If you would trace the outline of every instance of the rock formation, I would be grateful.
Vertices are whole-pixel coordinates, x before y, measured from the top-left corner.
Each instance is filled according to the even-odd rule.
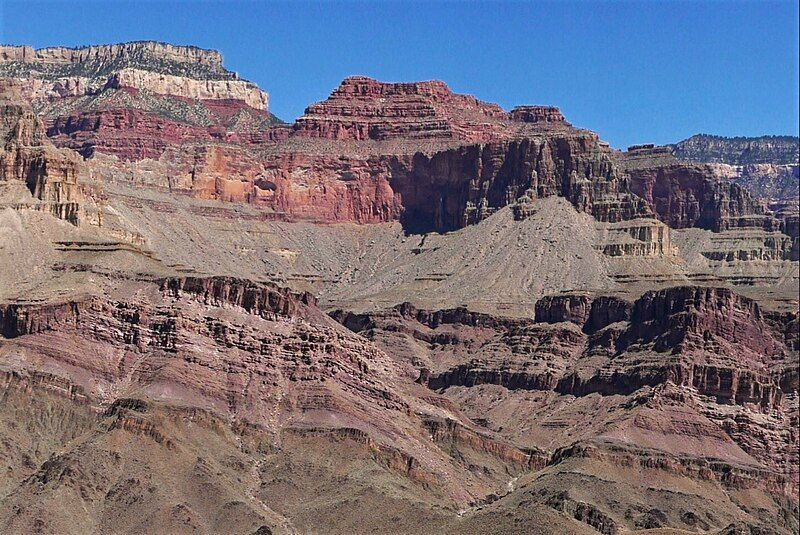
[[[800,138],[789,136],[764,136],[757,138],[736,137],[728,138],[718,136],[698,135],[671,146],[673,153],[682,160],[713,164],[716,172],[721,177],[737,182],[750,192],[752,196],[767,201],[772,201],[780,211],[789,206],[791,213],[796,213],[800,184]]]
[[[81,97],[112,89],[127,88],[194,99],[227,99],[240,100],[252,108],[267,110],[268,96],[253,84],[239,79],[237,75],[223,69],[221,53],[188,46],[177,46],[153,42],[131,42],[123,44],[74,48],[57,47],[34,50],[30,47],[0,46],[0,75],[19,77],[25,96],[33,100],[48,98]]]
[[[84,47],[75,49],[53,48],[34,50],[29,47],[3,47],[0,51],[0,77],[11,77],[47,124],[48,134],[59,145],[77,150],[88,157],[97,150],[127,159],[156,158],[162,154],[166,145],[192,139],[199,141],[225,140],[229,132],[242,133],[245,139],[268,126],[280,122],[268,113],[268,96],[256,86],[222,67],[222,55],[215,51],[150,42],[133,42],[117,45]]]
[[[471,410],[485,425],[531,446],[563,440],[564,448],[556,451],[548,464],[554,467],[575,465],[575,459],[603,459],[604,466],[623,465],[659,466],[663,471],[710,470],[706,476],[731,489],[772,489],[790,496],[797,488],[795,417],[797,384],[793,342],[787,342],[783,332],[795,329],[796,313],[779,317],[762,312],[758,305],[725,289],[679,287],[647,293],[632,303],[613,297],[582,294],[548,296],[537,303],[535,320],[506,319],[456,310],[429,312],[404,305],[387,312],[357,315],[339,312],[332,314],[347,327],[362,333],[404,363],[422,369],[418,380]],[[599,508],[584,504],[616,529],[639,526],[636,514],[619,503]],[[583,482],[566,483],[553,479],[529,500],[549,500],[554,488],[563,488],[566,494],[582,493]],[[717,443],[712,465],[690,467],[699,452],[709,443]],[[689,518],[669,520],[665,509],[658,525],[691,525]],[[597,424],[578,424],[575,415],[589,410]],[[519,429],[523,421],[542,435],[535,439]],[[523,493],[534,492],[538,485],[533,479],[519,489]],[[588,433],[578,425],[598,425],[598,430]],[[580,519],[598,528],[593,519]],[[721,529],[728,522],[715,519]],[[523,407],[534,411],[523,416]],[[612,400],[625,397],[621,405]]]
[[[280,124],[267,111],[267,94],[223,67],[219,52],[148,42],[78,48],[0,47],[0,477],[0,532],[394,533],[623,533],[627,532],[794,533],[798,531],[798,296],[800,245],[796,208],[779,193],[792,148],[784,139],[748,140],[695,139],[670,147],[639,145],[620,153],[592,132],[575,128],[552,106],[520,106],[510,110],[453,92],[443,82],[386,83],[359,76],[345,79],[327,100],[311,105],[293,125]],[[744,176],[762,176],[758,192]]]
[[[797,165],[800,158],[800,138],[792,136],[732,137],[715,136],[699,134],[677,143],[672,146],[673,153],[680,159],[704,163],[720,163],[740,166],[752,164]]]
[[[57,150],[50,142],[38,117],[19,95],[16,87],[9,85],[0,85],[0,175],[0,185],[6,189],[5,199],[16,207],[29,207],[50,212],[57,217],[77,225],[82,216],[82,197],[77,180],[78,176],[79,158],[68,151]]]
[[[383,83],[364,77],[348,77],[326,101],[310,106],[291,128],[271,126],[267,115],[258,115],[252,102],[232,84],[238,84],[216,59],[207,58],[191,83],[176,78],[181,69],[161,67],[160,72],[141,70],[142,64],[179,64],[179,51],[133,45],[118,51],[103,50],[67,58],[80,64],[102,61],[125,65],[102,85],[103,99],[72,101],[70,114],[63,114],[64,105],[41,104],[40,110],[49,120],[48,135],[58,144],[91,157],[96,151],[129,160],[161,159],[171,163],[168,174],[187,176],[185,192],[196,196],[259,204],[288,218],[367,223],[401,219],[412,230],[453,230],[479,221],[530,192],[537,198],[558,194],[601,221],[614,222],[655,215],[674,228],[699,227],[717,231],[746,225],[775,230],[780,226],[740,189],[718,179],[712,168],[665,162],[661,153],[647,170],[653,152],[631,151],[621,161],[595,134],[570,127],[556,107],[520,106],[509,112],[471,97],[452,93],[443,82]],[[230,187],[197,173],[197,158],[209,153],[196,145],[223,144],[236,146],[229,159],[256,159],[248,168],[258,170],[228,177]],[[37,61],[7,61],[6,71],[41,77]],[[167,108],[165,99],[151,98],[151,93],[181,97]],[[663,173],[658,185],[670,191],[653,191],[653,172]],[[108,68],[92,67],[94,72],[106,72]]]

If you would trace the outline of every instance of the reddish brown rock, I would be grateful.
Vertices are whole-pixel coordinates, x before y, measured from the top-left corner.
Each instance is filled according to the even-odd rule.
[[[564,294],[560,295],[546,296],[536,303],[535,321],[547,323],[572,322],[583,328],[584,332],[593,333],[613,323],[630,320],[632,304],[624,300],[611,296],[605,296],[593,297],[587,294]]]
[[[27,190],[30,196],[11,193],[16,199],[14,206],[19,208],[28,207],[49,212],[61,219],[77,224],[81,218],[81,203],[83,199],[77,182],[79,161],[72,153],[55,149],[46,136],[41,122],[31,108],[19,97],[16,87],[0,85],[0,178],[0,182],[17,189]]]
[[[679,287],[647,293],[635,302],[631,315],[631,327],[627,337],[628,343],[652,344],[656,351],[674,350],[687,353],[695,349],[702,350],[719,338],[735,346],[734,355],[740,359],[751,358],[760,363],[768,363],[776,353],[783,351],[782,344],[776,340],[774,332],[765,321],[760,308],[754,301],[736,294],[730,290],[721,288]],[[715,347],[716,351],[725,351],[725,347]]]
[[[344,80],[326,101],[309,106],[302,117],[295,124],[296,135],[303,137],[317,137],[340,140],[435,139],[452,139],[470,142],[485,141],[500,134],[503,128],[504,111],[497,106],[481,102],[473,97],[452,93],[444,83],[437,81],[410,83],[384,83],[365,77],[351,77]]]
[[[556,126],[571,126],[564,117],[559,108],[551,106],[517,106],[508,114],[511,120],[529,123],[543,123]]]
[[[139,282],[125,282],[114,297],[91,297],[63,303],[2,305],[0,311],[3,340],[0,353],[19,355],[22,360],[2,360],[22,375],[40,358],[55,375],[69,380],[91,404],[105,403],[108,392],[128,391],[128,380],[137,384],[129,393],[150,403],[169,395],[171,404],[210,411],[241,426],[251,426],[263,435],[302,433],[329,436],[353,434],[385,464],[423,485],[438,485],[436,471],[450,479],[458,472],[448,465],[457,461],[434,443],[489,457],[512,470],[527,468],[530,456],[511,445],[503,444],[456,415],[454,409],[443,409],[425,400],[410,381],[400,380],[395,365],[368,341],[344,329],[319,310],[310,294],[298,294],[277,286],[224,277],[205,278],[185,277]],[[458,502],[476,499],[495,486],[484,474],[462,488],[441,488]],[[135,419],[118,423],[127,430],[169,445],[165,430]],[[420,455],[419,440],[426,442],[429,452]],[[105,413],[114,415],[113,405]],[[434,432],[435,442],[426,436]]]
[[[70,148],[89,158],[96,152],[113,155],[125,160],[157,159],[162,156],[168,147],[201,143],[207,144],[220,143],[248,146],[266,143],[285,138],[289,133],[280,128],[270,128],[260,131],[229,129],[243,116],[251,116],[258,125],[271,121],[266,113],[255,112],[236,100],[202,101],[215,124],[210,126],[177,121],[149,111],[133,108],[106,108],[84,112],[75,115],[57,116],[49,121],[47,134],[57,146]]]
[[[165,113],[135,89],[118,89],[99,109],[66,116],[53,116],[48,132],[55,142],[90,156],[96,152],[116,155],[125,160],[161,159],[176,173],[193,176],[187,193],[201,197],[258,204],[285,218],[366,223],[401,220],[410,231],[447,231],[476,223],[530,193],[533,199],[558,194],[601,221],[616,222],[656,214],[664,223],[677,228],[697,226],[717,231],[751,226],[773,231],[780,225],[739,187],[716,179],[708,168],[668,159],[668,151],[650,147],[635,148],[622,161],[592,133],[572,128],[555,107],[521,106],[509,113],[469,96],[454,94],[441,82],[389,84],[362,77],[346,78],[327,100],[310,106],[292,128],[268,126],[269,120],[233,98],[200,101],[177,97],[158,97],[182,109],[183,119]],[[203,161],[203,155],[232,153],[233,167],[217,159]],[[227,145],[236,149],[198,150],[196,146]],[[165,178],[163,187],[180,192],[181,187]],[[214,169],[233,171],[220,177]],[[204,117],[192,115],[204,108]],[[186,107],[195,102],[203,107]]]
[[[718,179],[712,166],[682,162],[671,156],[668,148],[656,147],[635,148],[627,153],[624,164],[630,177],[630,187],[632,192],[645,200],[659,219],[673,228],[684,228],[699,227],[717,232],[737,228],[754,228],[773,231],[780,229],[780,222],[767,212],[763,204],[752,198],[743,187],[729,181]]]
[[[603,466],[604,479],[619,469],[625,473],[616,481],[619,488],[634,484],[630,467],[652,472],[650,478],[678,477],[717,483],[734,492],[769,492],[780,501],[794,494],[799,484],[796,462],[796,350],[786,333],[796,331],[796,313],[766,314],[752,301],[720,288],[679,287],[645,293],[632,305],[620,299],[579,294],[553,296],[538,301],[536,320],[502,318],[460,310],[424,311],[405,305],[380,314],[333,314],[346,326],[367,336],[400,362],[420,369],[418,380],[471,410],[472,417],[522,443],[563,444],[549,455],[547,476],[541,472],[521,488],[519,502],[541,501],[569,514],[581,508],[580,520],[594,526],[652,525],[677,526],[697,520],[673,517],[673,506],[641,516],[632,509],[618,508],[624,492],[616,492],[614,503],[595,500],[583,503],[563,496],[585,495],[590,486],[599,492],[609,481],[568,475]],[[771,526],[779,532],[785,527]]]

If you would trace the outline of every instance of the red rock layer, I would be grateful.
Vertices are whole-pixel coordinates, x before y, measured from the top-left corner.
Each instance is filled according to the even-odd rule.
[[[673,157],[666,147],[647,146],[630,147],[623,164],[630,178],[630,190],[646,201],[658,218],[671,227],[676,228],[699,227],[717,232],[735,228],[757,228],[769,231],[780,230],[780,222],[767,212],[763,204],[751,197],[743,187],[727,180],[719,180],[712,166],[682,162]]]
[[[409,231],[448,231],[481,221],[498,209],[528,197],[564,196],[578,209],[602,221],[614,222],[655,215],[673,228],[699,227],[717,231],[748,226],[777,231],[781,225],[739,186],[718,180],[710,168],[682,163],[669,156],[668,150],[643,146],[619,158],[592,133],[571,128],[556,107],[522,106],[507,114],[498,107],[452,92],[441,82],[389,84],[362,77],[347,78],[327,100],[310,106],[293,127],[232,130],[230,126],[243,112],[234,101],[207,104],[217,118],[213,127],[178,121],[163,115],[121,108],[55,118],[48,132],[57,144],[73,148],[88,156],[96,152],[114,154],[124,159],[161,158],[179,173],[192,174],[191,186],[183,191],[199,197],[253,203],[271,209],[279,218],[366,223],[401,220]],[[226,144],[238,149],[197,151],[196,145]],[[221,177],[214,169],[240,169],[245,161],[250,168]],[[163,185],[173,191],[182,189],[165,176]],[[197,160],[203,154],[215,154],[213,162]],[[230,154],[230,163],[223,162],[218,155]]]
[[[276,211],[295,217],[313,217],[326,221],[352,221],[363,223],[399,220],[411,231],[448,231],[479,222],[500,208],[514,203],[530,190],[538,197],[557,195],[566,197],[581,211],[587,212],[604,221],[618,221],[651,214],[644,201],[627,192],[610,159],[593,134],[551,135],[542,139],[520,139],[468,145],[426,153],[377,154],[372,156],[326,155],[289,152],[282,152],[264,159],[264,177],[274,188],[274,194],[257,197]],[[302,176],[305,184],[302,188],[297,187],[297,176]]]
[[[741,359],[749,357],[759,362],[768,362],[776,355],[785,351],[783,344],[776,340],[774,331],[766,322],[757,303],[734,293],[730,289],[695,287],[688,286],[649,292],[635,302],[631,316],[631,329],[628,334],[628,343],[652,343],[657,352],[675,349],[684,353],[696,349],[703,351],[710,340],[719,339],[736,346],[736,353],[730,352],[730,356],[736,356]],[[715,347],[720,352],[727,348]]]
[[[6,360],[13,374],[25,376],[44,367],[55,376],[52,390],[68,388],[84,401],[94,404],[118,400],[129,384],[137,398],[172,406],[211,411],[239,428],[253,428],[261,437],[292,434],[354,439],[376,460],[416,482],[436,487],[461,503],[484,495],[507,477],[506,471],[528,468],[530,455],[483,432],[459,415],[455,409],[438,407],[434,396],[417,396],[422,389],[397,375],[396,366],[374,345],[337,324],[316,307],[312,296],[276,286],[227,277],[200,278],[186,277],[137,282],[129,281],[114,296],[87,297],[57,304],[0,304],[0,350],[24,356]],[[449,451],[474,452],[501,468],[494,476],[470,474]],[[157,429],[135,427],[157,441]],[[440,485],[456,477],[462,483]]]
[[[199,100],[213,120],[213,124],[206,125],[185,121],[181,122],[148,110],[124,107],[120,105],[53,117],[48,120],[47,134],[57,146],[73,149],[88,158],[96,152],[113,155],[125,160],[158,159],[164,154],[167,148],[187,144],[202,144],[220,143],[238,145],[246,147],[282,140],[288,137],[288,129],[279,127],[262,129],[240,128],[232,129],[237,123],[249,120],[261,124],[270,120],[267,112],[251,109],[239,100]],[[160,97],[166,104],[171,98],[185,104],[192,104],[183,99]],[[133,95],[138,93],[134,90],[124,90]]]
[[[784,335],[796,326],[796,314],[766,320],[757,304],[724,288],[675,287],[646,293],[632,304],[613,297],[602,296],[595,298],[582,294],[546,297],[536,304],[536,320],[514,320],[473,313],[461,309],[433,312],[421,311],[404,304],[385,314],[356,314],[334,313],[334,317],[348,327],[359,332],[382,329],[412,334],[422,340],[453,344],[474,333],[438,329],[443,325],[458,325],[504,333],[502,339],[513,353],[531,351],[550,362],[540,373],[526,361],[504,363],[510,368],[494,369],[490,353],[484,353],[438,375],[430,374],[427,383],[435,389],[456,385],[499,384],[514,389],[550,390],[580,396],[595,392],[606,394],[628,394],[644,386],[653,386],[666,382],[693,386],[703,393],[738,403],[751,403],[768,410],[781,402],[781,383],[788,381],[783,369],[792,370],[794,344]],[[591,376],[568,371],[582,352],[616,358],[636,359],[627,355],[650,352],[665,354],[664,358],[644,357],[628,370],[609,363],[608,369],[597,369]],[[434,331],[419,330],[414,324],[422,324]],[[567,323],[576,323],[584,332],[568,327]],[[473,343],[473,348],[464,355],[475,355]]]
[[[536,320],[504,318],[462,310],[425,311],[403,304],[389,311],[361,314],[336,312],[332,315],[350,329],[363,334],[408,367],[419,370],[419,382],[464,402],[475,402],[479,418],[496,418],[497,426],[514,435],[521,419],[536,427],[538,433],[559,433],[562,426],[574,430],[561,438],[572,445],[587,422],[589,406],[623,406],[627,423],[620,437],[628,446],[601,447],[609,455],[627,457],[608,461],[629,466],[631,461],[653,467],[664,461],[663,469],[679,472],[710,467],[703,457],[714,459],[713,476],[696,475],[701,479],[717,478],[734,488],[764,488],[790,497],[797,490],[799,473],[797,469],[796,396],[798,387],[796,313],[766,314],[752,301],[722,288],[676,287],[646,293],[632,304],[612,297],[579,294],[550,296],[537,303]],[[692,446],[707,440],[706,446],[676,455],[674,440],[680,435]],[[737,459],[739,447],[763,464],[746,467]],[[617,415],[599,427],[598,433],[622,424]],[[707,445],[716,443],[730,452],[729,460],[721,460],[722,451]],[[558,450],[549,461],[552,466],[561,462]],[[498,385],[516,394],[502,393],[490,385]],[[571,404],[581,407],[563,417]],[[532,410],[530,417],[520,416],[520,410]],[[576,422],[560,422],[560,418],[577,418]],[[653,437],[654,442],[642,442],[645,436]],[[672,452],[662,457],[657,451]]]
[[[522,122],[563,126],[567,127],[571,126],[564,117],[559,108],[551,106],[517,106],[509,114],[509,118],[514,121],[518,121]]]
[[[506,114],[499,106],[484,103],[470,96],[453,94],[444,83],[436,81],[412,83],[383,83],[364,77],[351,77],[344,80],[326,101],[309,106],[302,117],[295,123],[295,134],[301,137],[317,137],[342,140],[426,139],[433,138],[456,139],[464,141],[485,141],[500,134]]]

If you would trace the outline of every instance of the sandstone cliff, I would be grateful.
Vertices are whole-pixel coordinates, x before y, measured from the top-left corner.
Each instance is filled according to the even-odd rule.
[[[345,79],[326,101],[310,106],[291,128],[277,128],[249,120],[241,127],[240,113],[228,112],[223,116],[204,105],[206,119],[195,110],[166,115],[134,94],[129,97],[139,101],[134,112],[130,101],[119,100],[113,108],[55,117],[48,132],[57,144],[71,147],[89,156],[98,151],[134,161],[146,158],[166,161],[162,186],[199,197],[257,204],[285,218],[369,223],[399,220],[411,231],[448,231],[479,222],[502,207],[553,195],[565,196],[576,208],[606,222],[617,222],[655,215],[673,228],[698,227],[716,231],[747,226],[776,231],[781,226],[740,188],[718,178],[718,173],[708,166],[683,164],[664,153],[653,157],[645,150],[632,151],[621,158],[590,132],[571,127],[555,107],[522,106],[508,112],[469,96],[453,94],[442,82],[384,83],[360,76]],[[197,145],[228,144],[225,150],[197,150]],[[208,173],[209,169],[228,169],[227,174]],[[202,155],[217,154],[212,163]],[[209,120],[220,127],[207,128]]]
[[[55,149],[46,136],[43,125],[32,109],[21,99],[15,86],[1,85],[0,91],[0,183],[3,187],[2,203],[17,208],[31,208],[49,212],[57,217],[77,225],[82,216],[84,198],[78,184],[79,158],[69,151]]]
[[[239,79],[237,74],[224,69],[220,52],[191,47],[144,41],[114,45],[92,46],[80,48],[47,48],[35,50],[30,47],[0,46],[0,75],[19,79],[27,97],[32,100],[74,97],[95,94],[114,89],[127,88],[192,99],[227,99],[241,101],[253,108],[266,111],[268,107],[268,95],[252,83]]]

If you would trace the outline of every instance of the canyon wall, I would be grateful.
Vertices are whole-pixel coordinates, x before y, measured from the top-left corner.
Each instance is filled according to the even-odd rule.
[[[69,151],[56,149],[47,138],[43,125],[32,109],[20,97],[14,86],[0,85],[0,181],[4,189],[2,203],[17,208],[31,208],[44,211],[77,225],[83,217],[84,201],[78,182],[80,159]]]
[[[109,154],[127,161],[158,160],[163,169],[160,187],[202,198],[254,204],[272,213],[274,218],[370,223],[400,220],[409,232],[449,231],[479,222],[501,208],[553,195],[565,196],[577,209],[607,223],[655,216],[673,228],[699,227],[717,232],[735,228],[757,228],[772,233],[782,226],[740,187],[722,179],[710,166],[683,163],[661,151],[634,150],[623,154],[614,152],[593,133],[571,127],[556,107],[520,106],[507,113],[497,106],[451,92],[443,82],[383,83],[364,77],[347,77],[326,101],[311,105],[293,126],[277,126],[265,110],[267,100],[228,76],[214,56],[200,62],[207,75],[185,76],[169,69],[143,70],[132,58],[157,56],[170,65],[202,52],[142,48],[132,45],[130,49],[93,51],[69,56],[70,61],[128,62],[107,76],[100,91],[113,93],[101,100],[77,101],[75,94],[87,91],[84,83],[66,84],[61,91],[69,105],[39,104],[53,142],[90,157],[96,153]],[[7,57],[29,57],[29,52],[6,53]],[[36,65],[36,59],[7,65]],[[165,95],[154,100],[141,91]],[[114,168],[101,171],[106,176],[114,176]]]

